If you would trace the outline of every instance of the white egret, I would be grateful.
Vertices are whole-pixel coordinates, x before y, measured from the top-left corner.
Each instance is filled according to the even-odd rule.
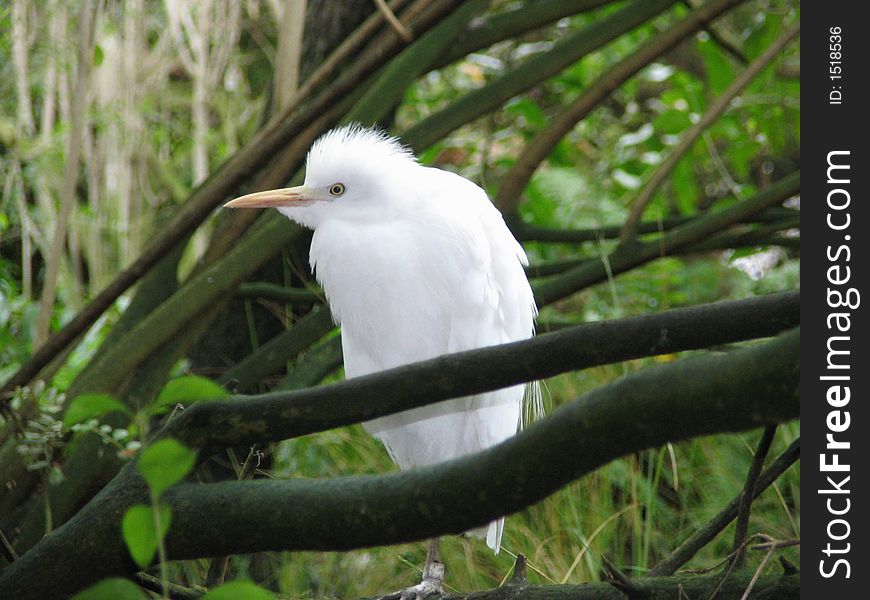
[[[230,201],[226,207],[273,207],[295,222],[314,230],[309,262],[324,290],[336,322],[340,324],[346,377],[359,376],[444,354],[530,338],[533,334],[536,309],[532,292],[522,266],[527,264],[526,255],[481,187],[454,173],[422,166],[398,140],[375,130],[353,125],[336,128],[318,139],[308,153],[305,180],[302,186],[255,193]],[[492,447],[515,434],[520,423],[524,386],[514,387],[443,402],[366,422],[363,426],[382,443],[401,470],[432,464]],[[498,553],[505,519],[499,519],[475,534],[485,535],[488,546]],[[424,577],[440,579],[432,570],[438,543],[431,545]]]

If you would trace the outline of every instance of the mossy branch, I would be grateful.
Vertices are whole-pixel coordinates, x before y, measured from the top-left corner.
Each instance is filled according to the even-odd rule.
[[[275,392],[193,405],[169,423],[164,434],[176,437],[193,447],[226,447],[281,440],[367,420],[444,400],[501,388],[570,371],[642,357],[708,347],[774,335],[800,322],[799,292],[786,292],[745,300],[715,303],[618,320],[584,324],[519,342],[453,354],[325,386],[292,392]]]

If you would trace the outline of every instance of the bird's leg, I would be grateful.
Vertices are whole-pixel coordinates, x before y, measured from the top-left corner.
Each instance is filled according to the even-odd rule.
[[[442,583],[444,572],[444,565],[441,561],[440,552],[440,539],[436,537],[431,539],[428,546],[426,560],[424,565],[422,582],[415,586],[406,589],[401,593],[400,600],[422,600],[440,598],[443,593]]]
[[[440,538],[436,537],[430,540],[424,565],[423,574],[423,582],[429,581],[436,582],[440,590],[445,569],[440,554]]]

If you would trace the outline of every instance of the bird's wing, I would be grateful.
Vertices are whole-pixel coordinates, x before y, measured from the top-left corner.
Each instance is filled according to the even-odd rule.
[[[441,260],[430,266],[427,279],[438,282],[428,293],[439,294],[437,314],[418,317],[424,321],[431,317],[434,322],[419,327],[426,331],[442,330],[445,335],[418,337],[416,350],[429,357],[494,345],[529,338],[533,334],[535,310],[533,295],[522,267],[526,260],[525,254],[508,229],[498,211],[479,187],[461,177],[437,170],[438,181],[431,188],[436,195],[419,216],[428,224],[418,245],[430,245],[430,253],[437,247]],[[484,447],[505,439],[516,430],[517,416],[523,393],[523,385],[448,401],[381,419],[369,425],[370,431],[377,434],[388,428],[404,427],[437,416],[512,405],[507,409],[465,415],[466,422],[480,430],[476,437],[493,441]]]
[[[453,198],[460,198],[461,208],[452,212],[463,214],[468,241],[476,250],[471,253],[472,259],[466,263],[463,275],[465,296],[462,303],[455,308],[449,352],[453,352],[530,338],[534,332],[534,319],[537,313],[531,288],[522,267],[528,264],[525,252],[510,232],[500,213],[492,204],[482,189],[467,180],[456,177],[465,189]]]

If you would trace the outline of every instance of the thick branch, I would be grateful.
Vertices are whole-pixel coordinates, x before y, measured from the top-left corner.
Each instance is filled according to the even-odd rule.
[[[448,399],[500,388],[579,369],[647,356],[701,348],[773,335],[799,323],[799,292],[788,292],[746,300],[716,303],[620,320],[585,324],[520,342],[449,355],[325,386],[293,392],[277,392],[194,405],[169,423],[166,434],[180,438],[193,447],[221,447],[280,440],[359,422]]]
[[[721,355],[707,355],[652,368],[593,391],[492,449],[432,467],[387,475],[311,480],[224,482],[210,485],[184,484],[169,490],[163,498],[173,507],[173,526],[166,541],[169,556],[176,559],[271,550],[336,550],[395,543],[464,531],[539,501],[566,484],[620,456],[688,437],[743,430],[796,418],[799,413],[799,331],[793,330],[770,342]],[[0,575],[0,596],[20,598],[57,598],[107,575],[135,570],[123,546],[119,523],[125,508],[148,497],[143,481],[138,477],[135,464],[130,464],[74,518],[50,535]],[[404,394],[416,394],[415,386],[407,386]]]
[[[614,0],[538,0],[501,13],[492,15],[478,23],[472,25],[457,41],[447,54],[435,64],[438,68],[445,66],[467,55],[488,47],[500,41],[515,37],[557,21],[562,18],[589,11],[607,4],[613,3]]]

